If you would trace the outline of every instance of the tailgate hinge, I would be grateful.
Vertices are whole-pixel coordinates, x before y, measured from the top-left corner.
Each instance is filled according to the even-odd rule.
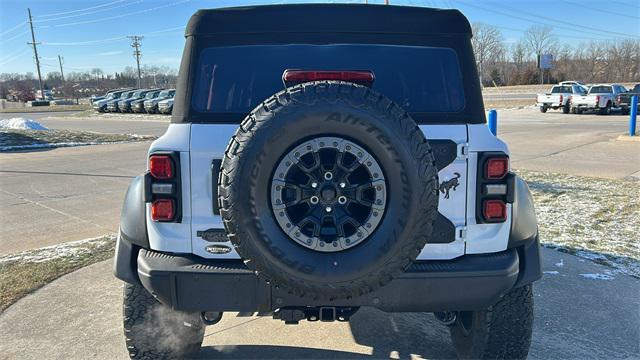
[[[465,142],[466,143],[463,143],[457,144],[457,159],[467,159],[467,158],[469,154],[469,144]]]
[[[465,226],[459,226],[455,228],[456,233],[455,234],[455,240],[458,241],[458,240],[462,241],[466,241],[467,233],[467,227]]]

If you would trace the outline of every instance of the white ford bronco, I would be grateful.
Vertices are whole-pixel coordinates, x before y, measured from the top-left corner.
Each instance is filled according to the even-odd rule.
[[[509,170],[509,148],[487,129],[468,21],[459,11],[397,6],[307,4],[226,8],[197,11],[188,24],[171,125],[149,148],[147,172],[133,180],[124,199],[114,266],[115,275],[124,282],[124,327],[128,352],[132,358],[193,357],[200,349],[206,325],[215,325],[226,312],[254,313],[295,324],[301,321],[348,321],[363,306],[390,312],[431,312],[450,328],[453,345],[461,358],[526,358],[531,341],[533,314],[532,283],[541,277],[538,235],[532,199],[526,183]]]

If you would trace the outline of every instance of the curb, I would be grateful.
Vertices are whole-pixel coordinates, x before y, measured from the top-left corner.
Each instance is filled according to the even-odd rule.
[[[640,142],[640,136],[636,135],[636,136],[625,135],[621,135],[616,138],[616,141],[620,141],[635,142]]]

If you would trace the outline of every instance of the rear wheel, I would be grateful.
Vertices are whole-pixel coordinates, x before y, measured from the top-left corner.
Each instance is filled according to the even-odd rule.
[[[571,105],[569,101],[567,101],[567,102],[562,108],[563,115],[564,114],[569,114],[571,110]]]
[[[125,340],[130,359],[157,359],[192,358],[199,352],[204,335],[205,327],[198,313],[189,313],[173,310],[157,301],[142,285],[126,283],[124,287],[124,298],[123,307]]]
[[[604,108],[600,108],[599,113],[601,115],[609,115],[611,112],[611,104],[609,101]]]
[[[546,106],[540,106],[540,112],[542,113],[546,113],[548,109]]]
[[[494,305],[483,311],[470,311],[458,312],[455,323],[449,328],[453,344],[459,358],[464,359],[526,359],[531,343],[533,320],[533,305],[532,286],[528,285],[520,288],[513,289],[506,294]]]

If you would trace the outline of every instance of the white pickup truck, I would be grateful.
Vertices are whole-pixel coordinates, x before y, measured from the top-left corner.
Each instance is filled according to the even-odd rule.
[[[577,84],[562,84],[553,86],[550,92],[543,94],[538,94],[536,99],[537,105],[542,113],[544,113],[550,108],[555,110],[562,108],[563,113],[568,114],[571,109],[571,103],[570,99],[572,95],[582,95],[587,93],[587,90],[584,86]]]
[[[575,95],[571,97],[572,111],[578,114],[590,110],[597,111],[601,115],[607,115],[611,113],[612,108],[617,108],[617,97],[618,95],[627,91],[624,86],[617,84],[598,84],[591,86],[587,94],[583,95]]]

